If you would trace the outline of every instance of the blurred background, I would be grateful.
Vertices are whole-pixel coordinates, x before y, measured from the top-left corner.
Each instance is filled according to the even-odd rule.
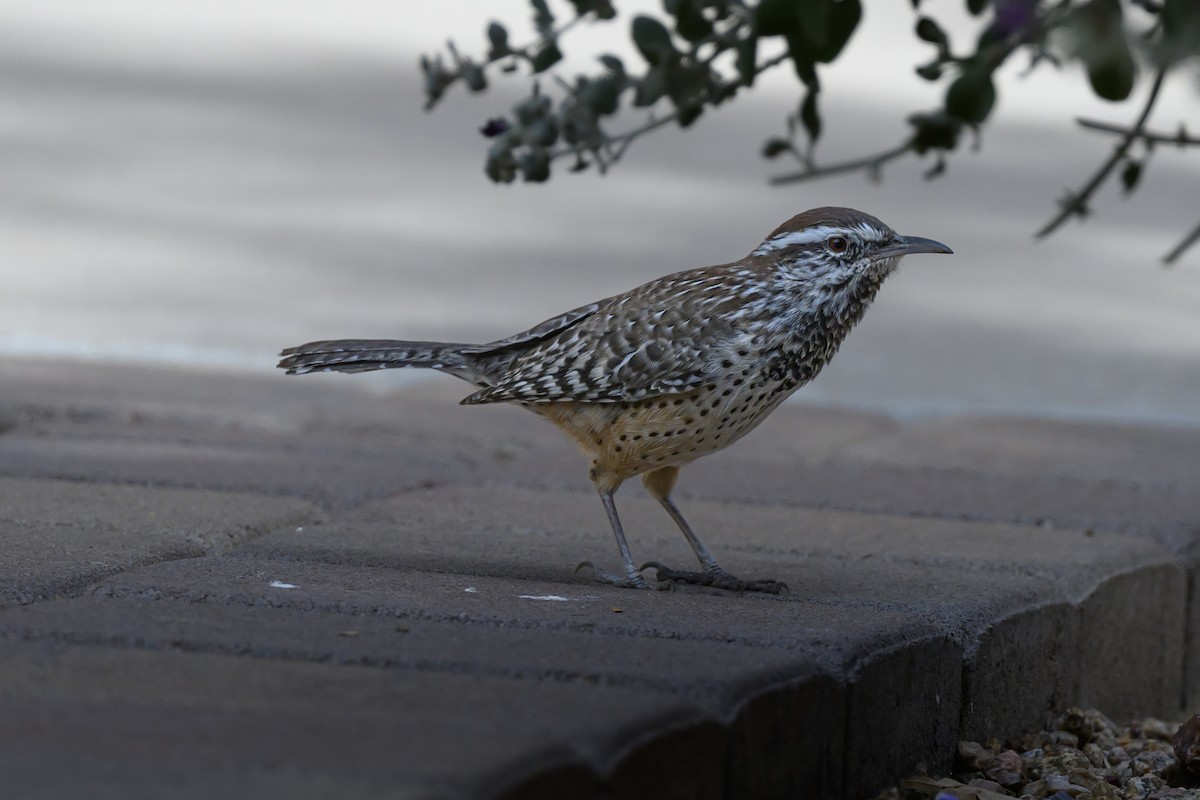
[[[638,141],[609,175],[557,173],[548,185],[493,185],[482,173],[486,143],[477,129],[527,92],[525,79],[496,80],[486,96],[468,97],[456,86],[436,111],[425,114],[417,60],[452,37],[464,52],[483,53],[488,20],[508,23],[515,43],[531,38],[526,0],[212,0],[189,4],[144,0],[5,0],[0,15],[0,355],[225,367],[272,375],[278,349],[313,339],[369,336],[487,341],[666,273],[740,258],[790,215],[815,205],[849,205],[871,212],[899,231],[944,240],[956,256],[910,258],[822,377],[796,395],[797,402],[845,404],[908,416],[952,410],[1200,424],[1200,247],[1167,270],[1158,261],[1200,217],[1200,156],[1161,147],[1137,193],[1127,201],[1113,185],[1098,195],[1093,218],[1035,244],[1031,234],[1052,215],[1063,190],[1078,187],[1111,151],[1113,138],[1079,131],[1072,120],[1079,114],[1127,125],[1135,116],[1146,86],[1121,106],[1095,100],[1077,75],[1005,69],[998,106],[978,153],[962,148],[939,181],[922,181],[923,161],[894,162],[877,185],[858,174],[782,188],[767,187],[767,177],[796,166],[759,159],[763,139],[779,133],[800,92],[788,66],[686,132],[670,128]],[[818,153],[827,162],[877,151],[901,140],[907,113],[936,105],[944,86],[924,83],[910,69],[929,56],[914,37],[909,3],[868,1],[865,19],[844,57],[823,74],[826,131]],[[565,76],[600,52],[627,53],[627,24],[644,2],[623,2],[613,28],[573,32]],[[1200,86],[1190,77],[1169,86],[1151,126],[1200,128]],[[926,1],[951,31],[972,29],[957,0]],[[354,378],[381,388],[415,376],[391,372]]]

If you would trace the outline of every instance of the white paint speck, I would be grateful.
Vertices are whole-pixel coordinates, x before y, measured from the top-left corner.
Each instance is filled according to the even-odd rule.
[[[564,602],[569,601],[569,598],[556,595],[544,595],[540,596],[528,595],[520,595],[519,599],[525,599],[545,601],[551,601]]]
[[[464,589],[464,592],[469,593],[477,593],[478,590],[474,587],[468,587]]]
[[[269,583],[270,588],[287,589],[295,589],[299,587],[296,585],[276,580],[274,580]]]
[[[302,527],[297,527],[295,530],[295,532],[303,532],[304,530],[305,529],[301,526]]]

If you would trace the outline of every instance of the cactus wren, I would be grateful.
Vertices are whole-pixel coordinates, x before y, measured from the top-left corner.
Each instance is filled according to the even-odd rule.
[[[776,580],[740,580],[723,570],[686,521],[670,495],[681,467],[702,456],[723,449],[749,432],[795,390],[815,377],[863,314],[883,282],[905,254],[953,252],[946,246],[930,239],[899,235],[873,216],[849,208],[825,207],[802,212],[779,227],[745,258],[733,263],[675,273],[615,296],[574,309],[523,332],[483,345],[384,340],[319,341],[284,350],[279,366],[292,375],[318,371],[354,372],[414,366],[448,373],[481,387],[461,403],[513,402],[548,419],[572,437],[591,459],[590,477],[600,495],[623,561],[624,575],[611,574],[588,562],[581,564],[596,580],[622,587],[651,588],[642,571],[654,567],[661,587],[679,581],[737,590],[781,592],[787,587]],[[635,567],[613,499],[622,482],[636,475],[675,522],[700,561],[702,572],[674,571],[654,561]]]

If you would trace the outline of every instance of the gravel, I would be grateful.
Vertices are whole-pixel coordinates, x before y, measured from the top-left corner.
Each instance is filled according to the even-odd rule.
[[[880,793],[875,800],[993,800],[1016,797],[1026,800],[1088,800],[1111,797],[1115,800],[1200,800],[1200,712],[1181,725],[1148,718],[1121,727],[1096,710],[1071,709],[1056,719],[1049,729],[1010,741],[958,742],[953,775],[946,777],[914,776]]]

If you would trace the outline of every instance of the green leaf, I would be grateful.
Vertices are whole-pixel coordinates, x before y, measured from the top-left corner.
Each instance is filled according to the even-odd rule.
[[[923,154],[931,150],[939,150],[946,151],[955,149],[962,126],[960,121],[942,112],[915,114],[908,118],[908,122],[916,128],[912,141],[913,146],[918,154]]]
[[[1121,174],[1121,180],[1124,192],[1128,194],[1132,193],[1139,181],[1142,173],[1142,165],[1139,161],[1127,160]]]
[[[690,42],[697,42],[712,34],[713,30],[711,23],[702,14],[693,0],[674,0],[675,10],[670,11],[676,18],[675,26],[678,32],[684,39]]]
[[[799,29],[814,48],[820,48],[828,42],[830,31],[832,11],[834,0],[807,0],[797,4],[799,9],[798,14]]]
[[[982,69],[972,67],[963,72],[951,85],[947,92],[945,103],[946,110],[952,115],[968,123],[977,124],[985,120],[993,108],[996,98],[996,93],[990,75]]]
[[[1085,62],[1093,91],[1101,98],[1114,101],[1124,100],[1131,93],[1136,75],[1136,66],[1125,33],[1122,20],[1123,12],[1120,0],[1091,0],[1073,11],[1070,20],[1079,44],[1077,56]]]
[[[862,18],[862,8],[860,0],[839,0],[831,7],[828,31],[825,41],[814,47],[813,54],[815,60],[821,63],[829,63],[835,60],[851,37]]]
[[[997,45],[1003,46],[1009,35],[1007,32],[996,24],[986,26],[981,30],[976,42],[976,53],[978,54]]]
[[[795,32],[799,23],[799,0],[761,0],[754,10],[756,32],[761,36],[787,35]]]
[[[1094,92],[1098,96],[1109,101],[1123,101],[1131,94],[1136,75],[1136,66],[1128,46],[1122,42],[1122,46],[1114,49],[1101,58],[1096,58],[1088,62],[1088,77]]]
[[[659,66],[649,70],[643,78],[636,82],[634,103],[635,107],[647,107],[653,105],[666,93],[667,85],[665,70]]]
[[[463,62],[462,67],[462,73],[463,79],[471,92],[480,92],[486,90],[487,86],[487,82],[484,71],[480,65],[468,60]]]
[[[970,14],[974,16],[980,16],[989,4],[990,0],[966,0],[966,7]]]
[[[535,148],[519,156],[518,162],[525,182],[544,182],[550,178],[550,159],[548,151],[542,148]]]
[[[516,178],[517,164],[510,148],[502,139],[489,149],[488,155],[485,165],[485,172],[492,181],[498,183],[510,183]]]
[[[675,106],[680,109],[697,104],[703,105],[710,82],[707,68],[700,64],[693,64],[687,67],[681,64],[667,65],[666,72],[666,91]]]
[[[548,6],[546,0],[530,0],[534,13],[534,24],[540,36],[544,39],[548,39],[553,38],[553,30],[555,19]]]
[[[932,19],[928,17],[922,17],[918,19],[915,30],[917,36],[924,41],[932,43],[941,47],[947,46],[948,42],[946,35],[939,25]]]
[[[792,35],[787,37],[789,54],[792,60],[794,68],[798,77],[809,90],[819,90],[819,81],[815,70],[816,60],[812,55],[807,42],[802,35]]]
[[[935,62],[916,68],[916,73],[922,78],[931,82],[937,81],[942,76],[942,70],[941,65]]]
[[[679,127],[683,128],[688,127],[697,120],[700,119],[700,115],[704,113],[704,106],[690,106],[689,108],[679,108]]]
[[[659,20],[643,15],[639,15],[632,21],[632,37],[635,45],[645,60],[654,67],[672,59],[676,53],[670,34],[666,27]]]
[[[559,134],[558,124],[553,116],[547,116],[533,122],[525,131],[526,141],[530,144],[540,146],[551,146],[557,141]]]
[[[761,154],[763,158],[770,159],[775,158],[784,152],[792,150],[793,146],[788,140],[780,138],[771,138],[766,141],[762,148]]]
[[[695,105],[680,109],[677,121],[679,126],[683,128],[689,127],[692,123],[702,115],[704,109],[702,105]]]
[[[598,115],[602,116],[614,114],[618,107],[619,95],[621,87],[620,82],[614,76],[610,75],[593,80],[584,87],[579,96],[581,101],[590,108]]]
[[[1163,30],[1162,40],[1156,52],[1160,62],[1168,65],[1187,57],[1200,54],[1200,4],[1194,0],[1164,0],[1161,15]]]
[[[616,56],[609,54],[604,54],[598,57],[602,64],[615,75],[623,77],[626,73],[622,61]]]
[[[739,41],[737,46],[736,65],[739,75],[746,86],[752,86],[757,74],[757,46],[758,38],[752,34],[746,38]]]
[[[802,102],[800,112],[800,118],[811,143],[815,144],[822,132],[822,124],[817,105],[817,91],[807,91]]]
[[[487,31],[487,35],[491,45],[488,56],[489,60],[495,60],[511,53],[512,51],[508,43],[508,34],[506,28],[498,22],[491,22],[488,27]]]
[[[563,58],[561,51],[558,48],[556,43],[550,42],[543,47],[532,59],[532,69],[535,74],[543,72],[555,64]]]
[[[588,13],[594,13],[598,19],[611,19],[616,15],[616,11],[610,0],[571,0],[577,16],[581,17]]]

